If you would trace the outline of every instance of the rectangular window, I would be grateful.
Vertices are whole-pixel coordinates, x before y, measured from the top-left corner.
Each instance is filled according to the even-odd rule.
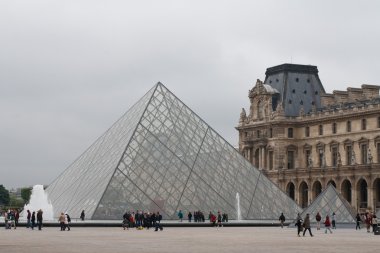
[[[337,166],[338,160],[338,148],[336,147],[332,147],[331,153],[332,157],[332,166],[335,167]]]
[[[332,133],[335,134],[337,133],[337,125],[338,124],[334,123],[332,125]]]
[[[347,132],[351,132],[351,121],[347,121],[347,127],[346,125],[347,131]]]
[[[310,128],[309,127],[305,127],[305,137],[310,137]]]
[[[273,168],[273,151],[269,151],[269,169],[272,170]]]
[[[380,161],[380,143],[377,143],[377,163],[379,163]]]
[[[366,130],[366,119],[362,119],[361,124],[361,128],[362,130]]]
[[[261,134],[260,130],[257,130],[256,132],[257,138],[260,138]]]
[[[323,135],[323,125],[319,125],[319,135]]]
[[[367,164],[367,146],[366,144],[362,144],[361,147],[361,164]]]
[[[273,138],[273,130],[271,127],[269,130],[269,138]]]
[[[293,128],[288,128],[288,138],[293,138]]]
[[[295,165],[294,164],[294,156],[295,152],[293,151],[288,151],[287,156],[288,160],[287,158],[287,168],[290,169],[294,169]]]
[[[351,165],[352,163],[352,146],[346,146],[346,162],[347,160],[346,164],[348,165]]]
[[[377,120],[377,124],[378,126],[376,127],[380,128],[380,117],[378,117]]]

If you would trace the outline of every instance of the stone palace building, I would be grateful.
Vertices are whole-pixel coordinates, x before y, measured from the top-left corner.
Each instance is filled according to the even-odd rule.
[[[255,166],[260,169],[275,183],[301,206],[305,207],[310,204],[323,189],[331,182],[355,209],[361,212],[368,210],[375,211],[380,209],[380,101],[379,92],[380,86],[364,84],[359,88],[348,87],[346,91],[334,90],[332,94],[326,93],[318,74],[318,67],[309,65],[284,64],[267,69],[264,82],[258,80],[248,94],[250,102],[250,107],[248,111],[242,110],[238,127],[239,135],[239,151]]]

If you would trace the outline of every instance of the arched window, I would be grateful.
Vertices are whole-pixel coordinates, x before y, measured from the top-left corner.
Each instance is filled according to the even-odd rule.
[[[358,204],[360,208],[367,208],[368,204],[368,199],[367,184],[366,180],[362,179],[360,181],[359,179],[357,190],[358,188]]]
[[[308,187],[306,183],[306,182],[303,181],[300,185],[299,190],[299,194],[300,198],[299,201],[299,205],[303,208],[304,208],[308,206]]]
[[[287,186],[286,191],[288,195],[291,199],[295,200],[295,187],[293,183],[291,182],[289,182]]]
[[[350,181],[346,179],[346,180],[343,181],[341,187],[341,191],[344,198],[350,203],[351,203],[352,199],[352,189]]]
[[[257,118],[259,119],[263,119],[264,117],[264,103],[263,101],[259,101],[258,104],[257,109],[258,107],[257,112]]]

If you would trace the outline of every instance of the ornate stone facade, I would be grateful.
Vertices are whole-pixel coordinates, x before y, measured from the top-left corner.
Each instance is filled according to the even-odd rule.
[[[308,206],[325,187],[331,182],[356,210],[360,211],[380,209],[380,107],[379,86],[362,84],[361,88],[347,88],[347,91],[335,91],[331,94],[326,93],[319,78],[317,67],[313,66],[289,64],[285,64],[267,69],[265,82],[258,80],[254,86],[249,92],[250,108],[248,115],[242,110],[238,127],[239,135],[239,150],[251,163],[261,170],[302,207]]]

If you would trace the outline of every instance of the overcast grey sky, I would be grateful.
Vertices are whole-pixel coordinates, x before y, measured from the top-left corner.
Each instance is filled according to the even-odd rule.
[[[317,65],[321,80],[327,92],[349,86],[358,87],[362,84],[380,84],[378,75],[380,64],[380,1],[212,1],[138,1],[24,0],[0,0],[0,184],[11,187],[39,184],[48,184],[56,177],[159,80],[233,145],[238,143],[237,131],[233,128],[237,125],[241,108],[248,107],[248,92],[258,78],[263,79],[266,68],[288,62]]]

